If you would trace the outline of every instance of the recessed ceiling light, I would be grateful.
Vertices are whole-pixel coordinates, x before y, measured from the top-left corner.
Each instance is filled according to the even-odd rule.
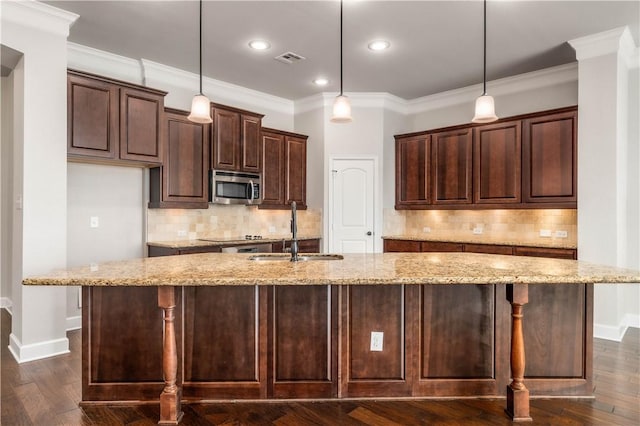
[[[324,86],[328,84],[329,80],[325,78],[321,77],[313,80],[313,83],[319,86]]]
[[[264,40],[254,40],[249,43],[249,45],[252,49],[259,50],[265,50],[270,48],[270,43]]]
[[[379,51],[384,50],[390,47],[390,43],[388,41],[382,40],[376,40],[369,43],[368,46],[369,49],[375,51]]]

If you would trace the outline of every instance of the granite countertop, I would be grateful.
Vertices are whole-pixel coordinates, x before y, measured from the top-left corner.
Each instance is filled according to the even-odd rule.
[[[548,238],[544,240],[527,241],[517,240],[512,240],[501,238],[492,238],[485,235],[453,236],[409,235],[392,235],[382,237],[383,239],[392,240],[407,240],[414,241],[437,242],[467,243],[478,244],[529,247],[552,248],[573,249],[577,249],[576,244],[565,239],[554,239]]]
[[[597,265],[579,261],[528,257],[462,253],[410,253],[344,254],[344,260],[291,262],[287,260],[271,261],[251,261],[248,254],[203,253],[198,254],[135,259],[56,271],[37,277],[28,277],[23,280],[24,285],[139,286],[165,286],[250,285],[296,285],[425,284],[533,284],[550,283],[555,284],[640,282],[640,271]]]
[[[247,245],[275,243],[291,240],[291,235],[285,236],[271,236],[258,239],[232,238],[217,238],[215,237],[199,239],[188,240],[168,241],[148,242],[147,245],[150,246],[178,249],[198,247],[223,246],[232,245]],[[298,240],[322,239],[320,236],[304,236],[302,237],[298,237]]]

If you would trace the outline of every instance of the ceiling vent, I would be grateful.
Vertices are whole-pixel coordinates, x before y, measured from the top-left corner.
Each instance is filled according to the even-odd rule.
[[[298,54],[291,52],[286,52],[274,58],[274,59],[287,64],[292,64],[299,61],[306,59],[306,58]]]

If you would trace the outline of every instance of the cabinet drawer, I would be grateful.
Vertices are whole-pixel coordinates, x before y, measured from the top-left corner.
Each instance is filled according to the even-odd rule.
[[[463,252],[463,243],[436,242],[421,242],[421,252]]]
[[[513,255],[513,247],[511,246],[494,245],[476,244],[464,244],[464,252],[479,253],[494,254],[509,255]]]
[[[576,250],[572,249],[550,248],[522,247],[514,247],[514,254],[520,256],[526,256],[545,257],[549,258],[572,259],[577,259],[577,254]]]

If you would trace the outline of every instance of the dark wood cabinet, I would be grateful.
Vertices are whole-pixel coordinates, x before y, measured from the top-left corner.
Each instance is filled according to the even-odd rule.
[[[472,184],[472,138],[473,134],[470,128],[461,129],[435,133],[431,135],[431,145],[433,164],[432,170],[433,192],[433,204],[468,204],[473,201]]]
[[[463,252],[463,244],[459,243],[449,242],[438,242],[424,241],[420,243],[421,252]]]
[[[474,253],[496,254],[505,255],[513,255],[513,246],[503,245],[477,244],[464,243],[464,251]]]
[[[259,208],[264,209],[289,209],[292,201],[296,201],[297,209],[306,209],[306,160],[307,136],[274,129],[262,128],[262,143],[263,201]]]
[[[550,248],[529,247],[513,247],[513,254],[519,256],[528,256],[543,257],[565,259],[577,259],[577,251],[574,249]]]
[[[162,160],[162,127],[165,92],[69,69],[67,78],[68,138],[68,159],[79,161],[118,162],[125,164],[158,165]]]
[[[495,205],[521,203],[521,121],[512,121],[478,127],[474,128],[474,203]]]
[[[529,203],[560,203],[559,207],[576,206],[577,196],[576,182],[577,178],[577,111],[573,109],[569,111],[527,119],[523,121],[523,155],[523,201]]]
[[[208,175],[209,137],[210,125],[191,122],[187,119],[188,113],[183,111],[169,109],[165,109],[163,124],[163,150],[165,154],[162,167],[152,168],[150,172],[150,208],[189,208],[204,209],[208,208]]]
[[[576,208],[577,204],[577,124],[577,106],[506,118],[490,125],[469,124],[396,136],[396,183],[396,209],[483,209],[506,208]]]
[[[165,256],[180,255],[190,254],[205,253],[214,253],[221,252],[221,246],[209,246],[187,247],[171,247],[157,246],[150,243],[148,246],[148,256],[151,257]]]
[[[384,252],[421,252],[421,241],[397,240],[385,239],[383,243],[383,248]]]
[[[422,208],[431,203],[431,139],[430,135],[423,135],[421,136],[412,136],[396,138],[396,199],[395,205],[397,209],[403,209]]]
[[[250,172],[260,172],[262,156],[261,151],[262,147],[260,134],[261,130],[261,122],[263,115],[226,106],[216,104],[212,104],[212,117],[211,168],[215,169]]]

